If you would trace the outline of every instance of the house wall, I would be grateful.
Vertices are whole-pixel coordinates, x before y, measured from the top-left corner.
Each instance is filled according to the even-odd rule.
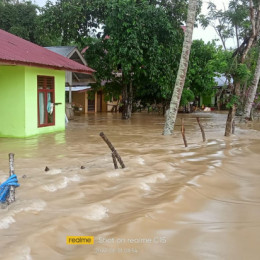
[[[26,124],[25,135],[28,136],[45,133],[47,133],[65,130],[65,71],[61,71],[31,67],[26,67],[25,80],[25,98],[26,96],[25,105],[25,112]],[[50,76],[55,76],[55,103],[62,103],[55,106],[55,125],[51,126],[42,127],[38,127],[38,122],[37,99],[37,75]]]
[[[25,67],[7,66],[0,66],[0,122],[0,137],[7,136],[13,137],[19,136],[23,136],[25,131]]]
[[[64,130],[65,128],[65,72],[48,69],[31,67],[17,66],[0,66],[0,118],[1,122],[0,127],[0,137],[25,137],[40,134]],[[37,90],[37,75],[51,76],[55,76],[55,103],[62,103],[61,105],[55,106],[55,126],[38,127]]]
[[[102,112],[107,112],[107,103],[104,98],[105,98],[103,92],[102,95]]]
[[[72,92],[72,103],[76,104],[80,104],[83,108],[83,111],[85,111],[86,107],[86,103],[85,92],[78,92],[74,91],[76,92]]]

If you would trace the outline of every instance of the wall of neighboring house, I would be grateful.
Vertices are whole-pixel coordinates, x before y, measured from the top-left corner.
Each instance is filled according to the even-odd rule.
[[[107,101],[106,103],[104,95],[102,92],[102,112],[107,112]]]
[[[94,92],[94,93],[89,90],[90,91],[83,92],[77,91],[79,92],[72,92],[72,104],[73,102],[76,106],[81,105],[83,108],[81,113],[77,113],[76,111],[76,116],[77,114],[79,115],[84,113],[103,112],[107,112],[107,103],[104,99],[104,93],[103,95],[102,91]]]
[[[83,108],[82,112],[83,114],[86,108],[86,103],[85,92],[80,92],[74,91],[76,92],[72,92],[72,103],[76,104],[77,105],[81,105]]]
[[[48,69],[22,66],[0,66],[0,118],[1,122],[0,127],[0,137],[25,137],[40,134],[58,131],[65,130],[65,93],[64,89],[65,81],[65,72]],[[55,103],[62,103],[61,105],[55,106],[55,126],[38,127],[38,117],[37,84],[37,75],[46,76],[55,76]]]

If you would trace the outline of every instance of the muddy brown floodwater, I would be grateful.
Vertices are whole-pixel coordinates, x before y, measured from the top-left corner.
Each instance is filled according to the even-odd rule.
[[[15,170],[21,186],[16,190],[16,202],[4,209],[0,209],[0,259],[32,259],[65,260],[134,259],[140,260],[157,259],[227,259],[260,260],[260,122],[237,127],[236,134],[228,138],[223,136],[226,114],[210,113],[183,114],[179,115],[173,136],[162,136],[164,117],[143,112],[134,114],[130,121],[122,121],[119,114],[101,114],[78,117],[70,122],[65,132],[61,132],[23,139],[0,139],[0,182],[5,181],[8,174],[8,153],[15,152]],[[114,170],[110,150],[99,135],[102,130],[120,154],[126,166],[125,169]],[[66,244],[66,236],[94,236],[94,245],[74,245]],[[180,116],[184,117],[188,147],[184,147],[180,131]],[[207,142],[203,143],[196,116],[200,116],[201,121],[205,129]],[[51,170],[43,171],[47,165]]]

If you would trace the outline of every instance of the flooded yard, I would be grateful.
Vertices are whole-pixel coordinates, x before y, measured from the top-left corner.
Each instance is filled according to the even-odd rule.
[[[260,133],[259,122],[246,126],[237,126],[236,134],[228,138],[224,136],[226,113],[197,113],[179,115],[173,136],[162,136],[164,118],[158,114],[134,113],[131,120],[122,121],[120,114],[111,113],[81,116],[70,122],[65,132],[61,132],[23,139],[0,138],[0,182],[5,181],[8,175],[8,153],[15,153],[15,169],[20,185],[16,190],[16,202],[5,209],[0,209],[0,259],[56,259],[89,259],[136,259],[140,260],[157,259],[251,259],[259,259],[260,253]],[[115,170],[111,156],[111,152],[99,135],[101,131],[105,133],[124,161],[126,168]],[[94,245],[66,245],[66,236],[94,236]],[[184,147],[180,131],[180,117],[184,117],[188,147]],[[207,141],[203,143],[196,117],[198,115],[205,129]],[[51,170],[45,171],[46,165]]]

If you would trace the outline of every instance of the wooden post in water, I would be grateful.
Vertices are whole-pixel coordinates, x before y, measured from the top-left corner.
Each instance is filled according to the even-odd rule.
[[[112,158],[114,165],[115,169],[118,169],[117,161],[116,160],[116,155],[115,157],[114,153],[112,153]]]
[[[14,171],[14,155],[13,153],[9,153],[9,177],[14,174],[15,174]],[[9,204],[15,201],[15,188],[16,187],[12,186],[11,185],[9,195],[7,199],[7,203]]]
[[[187,141],[185,135],[184,120],[185,119],[181,118],[181,131],[184,143],[185,147],[189,146],[187,145]]]
[[[200,120],[198,116],[197,119],[196,117],[199,126],[202,134],[203,142],[205,142],[206,141],[204,129],[200,122]]]
[[[103,132],[100,132],[100,135],[102,138],[106,143],[111,150],[113,155],[112,156],[114,155],[120,164],[122,168],[125,168],[125,166],[121,158],[117,152],[114,147],[108,139]]]

